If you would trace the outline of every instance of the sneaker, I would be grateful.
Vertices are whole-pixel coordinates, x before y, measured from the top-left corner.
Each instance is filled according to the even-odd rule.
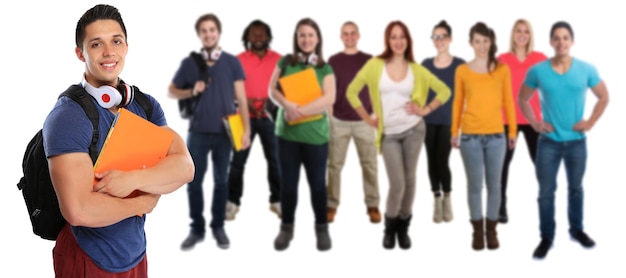
[[[578,232],[571,236],[572,240],[579,242],[583,247],[587,248],[591,248],[595,246],[595,242],[585,233],[582,231],[578,231]]]
[[[533,257],[537,259],[543,259],[547,254],[550,249],[551,249],[552,245],[552,241],[547,239],[542,239],[540,243],[533,253]]]
[[[434,202],[434,207],[433,220],[435,223],[439,223],[443,221],[443,199],[440,195],[439,197],[435,197]]]
[[[367,213],[369,216],[370,222],[373,223],[379,223],[381,220],[381,214],[379,211],[377,207],[370,207],[368,208],[367,209]]]
[[[219,227],[221,228],[213,228],[212,230],[213,236],[217,243],[217,246],[222,249],[228,249],[229,247],[229,243],[230,243],[228,238],[223,227]]]
[[[281,217],[281,203],[279,202],[275,202],[270,204],[270,211],[274,212],[280,219]]]
[[[181,249],[184,251],[190,250],[191,249],[198,243],[203,241],[205,237],[190,233],[186,239],[183,242],[181,246]]]
[[[327,221],[328,223],[332,223],[334,220],[336,212],[336,208],[328,207],[327,210]]]
[[[235,217],[239,210],[239,206],[236,204],[230,201],[227,201],[226,208],[226,212],[225,219],[230,221],[235,219]]]

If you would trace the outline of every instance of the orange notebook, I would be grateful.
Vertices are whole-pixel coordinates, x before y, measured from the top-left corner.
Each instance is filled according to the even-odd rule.
[[[98,173],[113,169],[124,171],[128,171],[146,168],[153,166],[166,156],[173,140],[174,134],[168,130],[164,129],[124,108],[120,108],[110,129],[104,144],[94,165],[94,172]],[[94,184],[98,182],[95,178]],[[134,196],[135,192],[130,195]]]
[[[239,113],[235,113],[237,114],[232,114],[224,117],[223,121],[232,143],[233,147],[235,151],[239,151],[242,149],[244,129],[243,119]]]
[[[322,91],[317,78],[314,68],[308,68],[308,69],[282,77],[279,80],[283,93],[288,100],[300,106],[306,105],[318,98],[322,96]],[[324,116],[320,114],[300,119],[288,123],[292,125],[320,119]]]

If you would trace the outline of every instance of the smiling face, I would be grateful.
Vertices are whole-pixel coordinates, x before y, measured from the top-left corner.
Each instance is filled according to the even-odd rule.
[[[554,48],[556,56],[568,56],[569,54],[570,48],[573,44],[573,39],[570,32],[567,28],[561,27],[563,28],[556,28],[552,33],[550,44]]]
[[[396,55],[400,56],[404,56],[405,53],[407,49],[408,42],[406,36],[401,28],[398,24],[391,29],[390,35],[388,40],[389,46],[392,51],[393,54]]]
[[[199,24],[198,29],[198,36],[202,43],[204,48],[209,49],[214,49],[217,45],[220,37],[220,33],[218,28],[216,24],[213,20],[205,20]]]
[[[77,47],[75,51],[78,58],[85,63],[86,68],[85,73],[85,78],[92,86],[97,87],[104,85],[116,86],[118,78],[124,66],[125,57],[128,50],[128,45],[122,29],[118,21],[106,19],[108,20],[97,20],[86,26],[82,49]]]
[[[449,50],[449,46],[451,41],[451,37],[450,36],[445,28],[437,28],[433,30],[431,39],[432,39],[435,47],[438,53],[447,53]]]
[[[489,57],[489,51],[492,43],[490,38],[486,36],[482,35],[478,33],[473,33],[472,36],[472,40],[471,38],[470,44],[474,50],[475,55],[477,58],[481,58],[486,59]]]
[[[269,45],[269,37],[265,28],[266,27],[254,25],[250,27],[250,28],[248,36],[248,39],[250,43],[250,47],[254,50],[265,50]]]
[[[528,49],[528,45],[530,42],[531,37],[530,30],[526,24],[520,22],[516,24],[513,33],[513,40],[516,48]]]
[[[352,24],[347,24],[342,27],[341,32],[341,39],[343,43],[345,48],[356,48],[357,46],[358,41],[360,37],[358,30],[356,26]]]
[[[314,53],[316,48],[319,41],[319,37],[318,37],[317,33],[313,27],[308,25],[300,25],[297,30],[297,45],[301,52],[308,54]]]

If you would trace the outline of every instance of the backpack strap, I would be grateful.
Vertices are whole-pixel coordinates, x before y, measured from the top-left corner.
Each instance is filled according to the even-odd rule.
[[[151,118],[153,113],[153,106],[149,99],[145,94],[140,91],[138,87],[134,86],[133,85],[134,95],[134,101],[138,101],[137,102],[142,108],[146,114],[146,118],[149,122]]]
[[[97,108],[94,103],[91,96],[87,92],[82,86],[74,84],[70,86],[67,90],[60,94],[59,98],[63,96],[69,97],[80,105],[90,120],[92,124],[93,128],[92,139],[89,151],[92,162],[96,162],[98,155],[97,144],[99,137],[99,116]]]
[[[69,97],[80,105],[91,122],[93,127],[92,139],[89,150],[90,156],[94,164],[97,159],[99,153],[97,149],[97,145],[100,133],[99,130],[99,117],[98,110],[91,97],[83,87],[75,84],[70,86],[67,90],[60,94],[59,97],[65,96]],[[134,94],[134,99],[142,108],[146,114],[147,121],[151,119],[153,112],[153,106],[148,97],[135,86],[133,86]]]
[[[198,66],[199,72],[199,80],[203,81],[208,82],[209,76],[210,78],[208,71],[208,66],[206,63],[206,59],[205,61],[201,54],[192,51],[189,55],[196,64]]]
[[[285,76],[286,69],[288,65],[292,62],[292,54],[287,54],[283,60],[282,66],[280,68],[281,72],[279,77],[281,77]]]

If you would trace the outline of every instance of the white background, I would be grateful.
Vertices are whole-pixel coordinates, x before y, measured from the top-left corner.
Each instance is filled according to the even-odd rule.
[[[289,249],[281,253],[273,250],[273,241],[279,229],[279,219],[269,211],[265,164],[258,139],[254,142],[245,178],[245,190],[241,210],[234,222],[227,222],[226,229],[231,241],[230,250],[219,250],[210,236],[192,251],[184,252],[179,248],[189,229],[186,186],[162,199],[147,221],[149,273],[151,277],[326,277],[354,276],[381,277],[500,277],[517,276],[543,277],[599,275],[603,277],[625,277],[625,272],[620,265],[624,261],[623,204],[625,193],[622,169],[623,157],[623,91],[623,41],[618,1],[575,2],[571,1],[523,1],[519,2],[450,0],[421,2],[397,1],[200,1],[180,1],[131,3],[127,1],[110,1],[121,10],[128,32],[129,51],[122,78],[154,96],[162,103],[170,126],[186,137],[187,122],[178,118],[176,101],[167,97],[167,88],[182,58],[200,47],[194,28],[195,20],[206,12],[215,12],[222,21],[223,31],[220,43],[225,51],[236,54],[243,50],[240,39],[246,24],[258,18],[270,23],[274,35],[273,48],[283,54],[291,50],[295,24],[300,18],[310,16],[320,24],[324,42],[324,59],[341,50],[340,25],[347,20],[354,20],[361,29],[360,49],[378,55],[383,49],[383,31],[389,21],[399,19],[409,26],[414,42],[414,53],[418,62],[436,53],[429,38],[432,26],[445,18],[453,28],[452,54],[470,60],[473,53],[467,42],[470,25],[480,20],[494,28],[500,52],[507,51],[513,22],[521,16],[531,21],[535,31],[535,48],[551,56],[553,52],[548,41],[550,25],[558,20],[568,20],[574,28],[575,38],[572,54],[595,65],[608,86],[611,101],[605,113],[588,136],[589,155],[585,177],[585,228],[597,242],[595,250],[584,250],[579,244],[571,242],[567,233],[565,171],[560,172],[556,208],[557,232],[554,247],[543,262],[530,257],[539,240],[537,198],[538,188],[525,143],[521,138],[510,169],[509,194],[510,223],[498,226],[501,247],[498,251],[472,251],[464,171],[458,150],[452,152],[454,222],[436,225],[432,221],[432,203],[424,150],[420,156],[417,172],[417,191],[410,234],[413,240],[412,249],[387,251],[382,248],[383,224],[369,224],[365,211],[358,160],[352,144],[344,170],[342,198],[335,223],[331,224],[332,250],[322,253],[316,250],[310,199],[306,181],[300,181],[295,237]],[[2,72],[2,92],[5,97],[1,143],[3,147],[0,201],[3,219],[0,244],[4,258],[0,264],[3,273],[21,277],[53,277],[51,251],[54,243],[33,236],[22,196],[15,185],[21,176],[21,161],[26,144],[41,125],[59,93],[80,79],[85,67],[74,55],[75,25],[80,16],[98,1],[71,2],[38,0],[13,2],[11,9],[5,6],[0,13]],[[385,203],[388,184],[383,162],[379,156],[379,175],[382,211]],[[212,178],[209,172],[205,186],[205,199],[210,205]],[[589,92],[587,116],[596,99]]]

